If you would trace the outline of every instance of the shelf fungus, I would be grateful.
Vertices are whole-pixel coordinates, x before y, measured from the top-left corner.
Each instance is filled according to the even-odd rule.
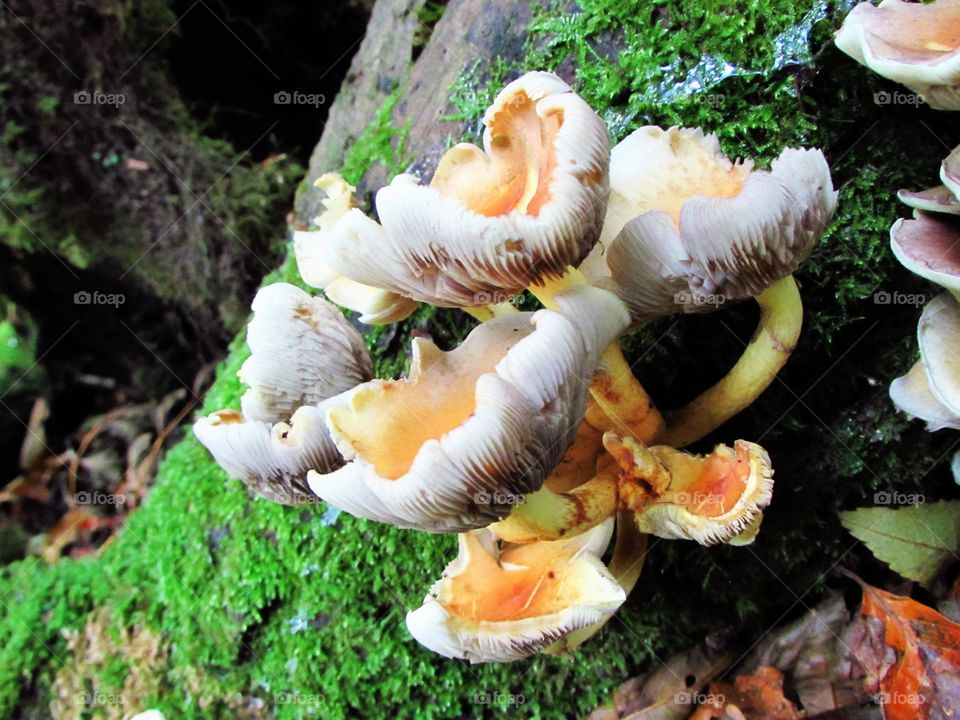
[[[547,310],[496,317],[476,327],[459,347],[447,353],[420,337],[413,341],[413,364],[408,378],[395,381],[373,380],[339,396],[326,415],[331,434],[348,463],[332,473],[311,472],[309,486],[319,497],[356,516],[434,532],[460,531],[482,527],[506,515],[531,492],[537,491],[573,442],[585,409],[590,379],[602,349],[628,325],[626,310],[612,294],[587,286],[563,293],[556,299],[563,313]]]
[[[661,443],[681,447],[699,439],[753,402],[782,368],[796,344],[802,324],[802,304],[792,274],[821,237],[834,212],[837,198],[826,161],[820,150],[785,149],[767,171],[754,169],[752,161],[731,162],[721,151],[717,137],[695,129],[646,126],[637,130],[612,149],[610,174],[611,194],[601,240],[580,269],[592,282],[617,294],[627,304],[635,324],[672,313],[716,311],[727,304],[754,297],[761,306],[761,323],[739,362],[722,381],[691,403],[667,415],[667,430],[658,437]]]
[[[478,662],[506,662],[524,658],[547,648],[572,633],[595,625],[611,615],[625,600],[624,590],[599,559],[610,542],[614,522],[612,517],[592,530],[567,540],[545,541],[524,545],[499,545],[487,529],[459,535],[459,553],[426,597],[422,606],[407,615],[407,628],[418,642],[444,656]]]
[[[960,299],[960,214],[960,147],[956,147],[942,163],[940,175],[943,185],[918,192],[902,190],[897,194],[903,202],[914,208],[914,217],[910,219],[900,219],[890,228],[891,247],[898,260],[910,271],[949,290],[955,298]]]
[[[513,295],[546,277],[561,276],[568,266],[580,264],[598,238],[608,195],[609,143],[606,128],[597,114],[556,75],[533,71],[504,87],[484,116],[483,149],[470,144],[457,144],[443,156],[429,185],[422,185],[414,176],[401,174],[375,195],[380,224],[355,209],[349,211],[331,228],[322,259],[326,266],[361,283],[387,288],[416,300],[447,307],[470,307]]]
[[[193,431],[227,473],[245,483],[256,494],[282,504],[298,504],[316,501],[305,482],[309,469],[333,470],[343,462],[325,424],[328,399],[372,378],[372,366],[363,339],[334,306],[291,285],[280,283],[261,288],[253,302],[254,317],[247,329],[247,341],[252,353],[237,374],[248,387],[241,400],[242,411],[222,410],[196,421]]]
[[[316,180],[315,186],[328,194],[323,203],[325,209],[313,222],[319,229],[311,231],[299,230],[293,232],[293,241],[298,267],[304,282],[312,287],[322,289],[332,302],[360,313],[360,321],[367,324],[387,324],[405,319],[416,308],[417,302],[391,291],[356,282],[330,268],[323,259],[324,248],[330,241],[330,231],[341,218],[356,206],[353,193],[356,189],[335,173],[326,173]]]
[[[752,543],[759,529],[763,510],[772,500],[773,472],[768,454],[758,445],[738,439],[733,448],[719,445],[707,456],[698,456],[664,446],[647,447],[629,438],[608,432],[604,437],[604,445],[620,467],[620,500],[623,507],[633,512],[638,528],[643,532],[667,539],[690,539],[705,545],[720,543],[739,545]]]
[[[884,0],[877,7],[866,1],[858,5],[847,15],[835,38],[835,43],[840,50],[883,77],[902,84],[918,95],[920,100],[939,110],[960,110],[960,0],[935,0],[929,3],[909,2],[902,0]]]
[[[944,428],[960,429],[960,303],[949,294],[944,293],[935,298],[924,309],[918,327],[918,336],[921,358],[906,375],[894,380],[890,387],[890,396],[896,406],[907,414],[927,422],[929,430],[934,431]]]

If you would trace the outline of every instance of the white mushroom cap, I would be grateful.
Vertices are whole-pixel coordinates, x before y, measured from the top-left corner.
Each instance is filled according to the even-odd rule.
[[[899,261],[910,271],[947,289],[956,297],[960,297],[960,219],[949,215],[933,215],[920,211],[915,211],[913,219],[900,219],[895,222],[890,231],[892,251]]]
[[[528,73],[504,88],[485,115],[484,149],[466,144],[456,145],[443,157],[429,187],[410,175],[400,175],[377,193],[376,203],[381,225],[355,209],[347,212],[331,231],[323,258],[326,265],[358,282],[385,288],[434,305],[459,307],[486,304],[482,298],[492,294],[514,294],[546,277],[561,276],[568,266],[579,264],[598,238],[608,193],[609,144],[605,126],[596,113],[559,78],[547,72]]]
[[[918,337],[921,356],[928,375],[931,393],[952,413],[960,415],[960,303],[948,294],[942,294],[933,299],[924,309],[918,327]]]
[[[331,474],[311,473],[307,481],[319,497],[357,516],[424,530],[442,532],[480,528],[508,514],[527,492],[537,491],[572,443],[585,411],[587,390],[601,352],[628,324],[626,309],[614,296],[597,288],[583,287],[557,294],[563,314],[548,310],[497,317],[475,328],[461,346],[446,354],[422,338],[414,341],[414,361],[409,378],[397,381],[373,380],[339,397],[326,415],[331,434],[348,463]]]
[[[307,472],[313,469],[332,470],[343,462],[324,422],[325,404],[319,407],[303,406],[294,413],[289,423],[281,422],[271,425],[264,422],[246,419],[236,411],[222,410],[196,421],[193,427],[194,433],[222,468],[232,477],[243,481],[255,494],[277,503],[292,505],[318,502],[306,483]]]
[[[466,659],[472,662],[507,662],[527,657],[547,647],[573,631],[591,626],[613,613],[625,600],[624,590],[610,574],[599,558],[609,543],[613,526],[612,517],[586,533],[567,540],[545,541],[499,549],[486,529],[460,536],[458,557],[446,569],[443,576],[431,589],[422,606],[407,614],[407,627],[416,640],[429,649],[446,657]]]
[[[240,400],[243,414],[247,419],[271,423],[289,419],[297,409],[305,405],[315,405],[372,378],[372,363],[363,338],[333,305],[286,283],[275,283],[259,290],[252,304],[254,315],[247,329],[247,341],[251,354],[237,374],[249,388]]]
[[[960,203],[960,146],[956,146],[951,152],[942,162],[940,174],[941,180],[946,188],[953,194],[955,199]]]
[[[883,0],[877,7],[866,1],[858,5],[848,14],[835,38],[835,43],[840,50],[885,78],[898,82],[922,96],[932,108],[944,110],[960,110],[960,0],[938,0],[928,3]]]
[[[715,310],[719,305],[757,295],[776,281],[792,273],[814,247],[832,217],[837,200],[826,161],[819,150],[785,149],[767,171],[755,171],[749,161],[733,163],[721,152],[716,135],[706,135],[699,129],[649,127],[639,128],[613,149],[611,164],[611,196],[601,242],[581,268],[593,282],[616,293],[628,305],[635,323],[671,313]]]
[[[315,182],[315,186],[328,193],[323,203],[325,210],[313,221],[319,228],[314,231],[293,231],[293,241],[298,267],[304,282],[312,287],[323,289],[330,300],[342,306],[360,313],[360,321],[369,324],[384,324],[403,320],[416,309],[416,301],[378,287],[363,285],[343,276],[327,265],[323,257],[333,228],[342,217],[355,207],[354,194],[355,189],[335,173],[326,173]]]
[[[889,390],[890,398],[900,410],[910,416],[925,421],[930,432],[946,428],[960,429],[960,414],[951,411],[936,398],[931,391],[927,372],[922,361],[917,361],[906,375],[896,378],[891,384]]]

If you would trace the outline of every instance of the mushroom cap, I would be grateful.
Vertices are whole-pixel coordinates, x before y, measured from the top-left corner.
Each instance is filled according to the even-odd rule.
[[[604,444],[621,468],[621,503],[634,512],[637,525],[640,531],[668,539],[690,539],[705,545],[719,543],[748,544],[755,538],[764,509],[772,499],[773,471],[768,454],[760,445],[741,440],[736,441],[733,448],[719,444],[709,455],[699,456],[664,446],[646,447],[632,439],[609,432],[604,437]]]
[[[941,294],[935,298],[924,308],[918,327],[918,336],[921,358],[926,369],[931,391],[934,397],[954,415],[960,415],[960,303],[949,294]]]
[[[458,556],[445,570],[443,576],[431,589],[422,606],[407,615],[407,627],[417,642],[446,657],[466,659],[472,662],[507,662],[527,657],[545,648],[573,631],[591,626],[613,613],[625,600],[625,592],[599,559],[610,541],[614,521],[610,518],[589,531],[571,539],[539,542],[499,549],[487,529],[460,535]]]
[[[904,189],[898,190],[898,198],[904,203],[916,209],[933,213],[960,214],[960,200],[945,184],[920,191],[911,191]]]
[[[309,286],[324,290],[328,298],[337,304],[360,313],[360,321],[369,324],[384,324],[403,320],[416,309],[416,302],[408,298],[378,287],[361,284],[343,276],[327,264],[324,259],[324,250],[329,242],[331,230],[343,216],[356,207],[353,194],[355,189],[336,173],[327,173],[317,179],[314,186],[328,193],[323,202],[325,210],[313,220],[318,229],[313,231],[293,231],[293,242],[299,270],[304,281]]]
[[[772,164],[770,171],[755,171],[751,162],[732,162],[721,152],[716,135],[706,135],[699,129],[671,128],[667,130],[651,126],[635,131],[613,149],[611,163],[611,196],[601,241],[581,269],[593,282],[618,294],[629,307],[635,323],[671,313],[712,311],[722,304],[757,295],[774,282],[792,273],[810,252],[832,218],[837,198],[825,159],[819,150],[785,149]]]
[[[485,115],[484,149],[466,143],[455,146],[443,157],[429,186],[423,186],[411,175],[400,175],[377,193],[376,205],[381,225],[354,209],[345,214],[331,232],[323,259],[328,266],[359,282],[389,289],[432,305],[462,307],[489,303],[483,298],[491,294],[514,294],[544,278],[562,275],[568,266],[580,264],[598,238],[608,195],[609,143],[605,126],[595,112],[561,80],[551,73],[530,72],[505,87]]]
[[[897,378],[890,385],[889,392],[891,400],[902,412],[926,422],[930,432],[946,428],[960,429],[960,414],[952,412],[937,399],[931,391],[927,371],[922,361],[917,361],[905,375]]]
[[[259,289],[253,301],[253,318],[247,328],[247,343],[252,353],[238,372],[238,376],[249,388],[241,399],[242,414],[249,420],[271,423],[289,419],[299,407],[319,403],[372,378],[372,363],[363,338],[333,304],[286,283],[276,283]]]
[[[292,415],[289,423],[281,422],[271,425],[265,422],[245,419],[240,413],[232,410],[221,410],[196,421],[193,427],[196,437],[208,450],[220,466],[232,477],[243,481],[252,492],[271,501],[287,505],[314,503],[318,500],[306,483],[307,472],[312,469],[332,470],[343,462],[324,422],[325,407],[303,406]]]
[[[840,50],[884,77],[897,82],[922,95],[927,103],[935,109],[960,110],[960,0],[938,0],[928,3],[905,2],[901,0],[884,0],[877,7],[866,1],[858,5],[848,14],[835,38],[835,43]]]
[[[923,211],[914,211],[914,219],[898,219],[890,229],[891,248],[898,261],[912,272],[947,289],[956,296],[960,296],[960,217],[944,214],[929,214]]]
[[[954,455],[951,464],[951,468],[954,479],[957,484],[960,484],[960,451],[957,451]]]
[[[953,194],[955,199],[960,203],[960,146],[956,146],[951,152],[942,162],[940,174],[941,180],[946,188]]]
[[[436,532],[460,531],[485,526],[508,514],[526,493],[538,490],[574,440],[585,411],[587,389],[601,352],[628,324],[626,309],[614,296],[596,288],[580,287],[557,295],[563,314],[548,310],[497,317],[476,327],[460,346],[447,354],[425,339],[414,339],[410,377],[396,381],[374,380],[338,397],[326,415],[332,436],[348,463],[330,474],[311,473],[307,481],[318,496],[340,508],[360,517]]]

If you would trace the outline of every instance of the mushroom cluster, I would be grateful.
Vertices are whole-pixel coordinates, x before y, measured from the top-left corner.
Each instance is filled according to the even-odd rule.
[[[960,145],[942,161],[940,172],[941,185],[919,192],[900,190],[898,197],[915,211],[913,218],[898,220],[891,228],[891,247],[896,258],[910,271],[947,289],[924,307],[918,326],[920,358],[905,376],[895,379],[890,386],[891,399],[905,413],[925,421],[930,432],[946,428],[960,429]],[[953,461],[954,474],[960,483],[960,452]]]
[[[593,635],[621,607],[640,574],[648,535],[711,544],[753,542],[772,494],[772,466],[765,449],[741,439],[701,456],[680,449],[711,432],[757,397],[771,383],[797,341],[803,312],[792,273],[822,235],[837,203],[827,164],[818,150],[785,150],[767,171],[722,155],[717,138],[698,129],[642,127],[611,150],[605,126],[597,114],[556,75],[534,71],[505,86],[484,117],[483,148],[461,143],[446,152],[429,184],[402,174],[375,195],[376,220],[356,206],[353,188],[335,174],[319,178],[328,199],[312,230],[294,233],[295,252],[303,281],[369,323],[392,323],[409,315],[419,303],[463,309],[479,321],[460,346],[445,351],[423,336],[413,340],[411,369],[405,378],[375,378],[362,337],[331,302],[286,284],[268,285],[257,294],[247,338],[252,353],[238,374],[248,387],[239,410],[223,410],[196,422],[195,433],[222,467],[260,497],[289,504],[325,501],[358,517],[429,532],[459,532],[459,553],[406,622],[418,642],[443,655],[477,662],[512,661],[538,652],[567,653]],[[702,312],[754,297],[763,309],[759,331],[729,375],[687,406],[662,415],[638,381],[621,353],[619,337],[653,318],[673,313]],[[523,313],[505,299],[527,289],[544,308]]]

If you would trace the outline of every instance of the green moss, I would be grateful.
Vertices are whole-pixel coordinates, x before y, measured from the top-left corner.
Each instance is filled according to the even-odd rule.
[[[854,566],[868,561],[835,521],[834,510],[863,504],[878,488],[919,488],[932,497],[951,493],[949,476],[936,462],[951,439],[926,433],[894,412],[886,397],[886,383],[912,361],[917,308],[876,305],[871,298],[877,289],[933,292],[895,263],[886,247],[887,227],[899,212],[892,190],[932,183],[944,148],[960,140],[947,117],[924,114],[930,133],[918,128],[916,111],[873,105],[873,92],[884,85],[827,45],[834,19],[814,27],[815,63],[728,78],[708,92],[663,103],[664,75],[682,79],[706,52],[752,72],[770,68],[777,57],[773,37],[801,21],[807,8],[781,0],[743,7],[715,1],[642,3],[625,0],[580,0],[581,13],[538,12],[526,60],[514,66],[473,67],[452,90],[455,112],[464,119],[479,114],[502,80],[527,68],[573,68],[577,89],[600,111],[617,139],[642,123],[700,125],[718,132],[726,152],[768,162],[785,146],[816,145],[827,151],[842,198],[836,221],[799,276],[808,312],[803,339],[780,381],[711,440],[754,439],[769,447],[777,470],[777,492],[758,542],[750,548],[704,548],[690,543],[654,542],[636,594],[607,629],[569,662],[546,657],[508,666],[474,667],[441,659],[419,648],[403,627],[404,612],[415,606],[454,552],[454,538],[405,532],[342,515],[331,525],[324,506],[290,509],[247,498],[239,482],[229,481],[191,435],[169,452],[148,501],[100,558],[47,567],[30,560],[3,569],[0,592],[9,617],[0,627],[0,714],[11,715],[32,681],[42,694],[56,668],[70,660],[60,630],[81,628],[92,608],[109,605],[120,623],[142,623],[164,634],[170,649],[162,696],[145,700],[177,718],[231,716],[253,696],[275,707],[277,717],[444,717],[489,714],[553,717],[584,715],[624,678],[720,626],[768,627],[785,613],[802,611],[830,579],[823,574],[839,560]],[[744,304],[712,316],[668,318],[629,338],[626,351],[661,406],[676,406],[715,380],[736,360],[756,321],[756,309]],[[376,329],[367,336],[381,377],[404,372],[411,333],[427,332],[443,346],[454,346],[471,327],[461,314],[425,307],[397,327]],[[348,153],[343,175],[355,183],[374,162],[395,173],[406,165],[406,131],[390,125],[397,89]],[[205,411],[237,406],[241,388],[235,372],[247,354],[238,337],[205,401]],[[265,281],[299,281],[290,258]],[[475,703],[479,697],[523,700],[523,708]]]

